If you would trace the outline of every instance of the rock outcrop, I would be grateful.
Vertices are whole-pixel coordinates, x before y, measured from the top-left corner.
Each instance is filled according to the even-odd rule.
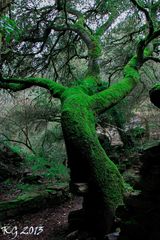
[[[12,177],[16,177],[19,173],[20,169],[20,165],[23,160],[23,158],[17,153],[12,150],[12,149],[5,145],[1,144],[0,145],[0,182],[2,182],[8,178]]]
[[[126,208],[119,211],[120,216],[122,220],[122,224],[121,229],[122,229],[119,240],[125,239],[126,240],[131,240],[140,239],[151,240],[160,239],[160,190],[159,192],[160,186],[160,142],[154,146],[148,148],[144,150],[141,157],[142,165],[141,172],[140,170],[141,176],[140,184],[141,188],[141,192],[136,196],[130,196],[126,201]]]

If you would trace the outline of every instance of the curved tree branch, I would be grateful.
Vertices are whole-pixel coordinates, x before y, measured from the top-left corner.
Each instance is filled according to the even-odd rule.
[[[118,16],[118,11],[115,15],[115,13],[110,15],[107,21],[100,26],[96,31],[96,35],[101,36],[105,33],[105,32],[112,24],[116,19]]]
[[[139,59],[139,62],[140,68],[143,63],[144,54],[144,50],[151,41],[156,38],[160,35],[160,29],[155,31],[153,22],[151,17],[149,11],[143,7],[135,0],[130,0],[134,5],[135,7],[136,5],[137,9],[144,13],[148,24],[148,33],[146,37],[144,39],[140,40],[140,41],[137,48],[137,55]]]
[[[12,83],[0,82],[0,88],[3,89],[10,90],[15,92],[19,91],[24,90],[31,87],[31,85],[23,84],[16,84]]]
[[[154,27],[153,22],[149,13],[147,10],[148,9],[143,8],[136,0],[131,0],[131,1],[134,5],[135,6],[142,12],[144,13],[149,27],[149,32],[147,38],[151,38],[149,37],[153,34],[154,30]]]
[[[0,81],[0,87],[6,89],[10,89],[14,91],[18,91],[23,90],[32,86],[37,86],[42,87],[49,90],[54,97],[60,98],[62,94],[65,90],[66,88],[63,86],[49,79],[41,78],[22,78],[24,79],[18,78],[1,78]]]
[[[117,83],[113,84],[112,86],[105,90],[99,93],[95,94],[91,97],[91,106],[95,112],[99,113],[103,112],[108,109],[115,105],[121,100],[129,94],[136,86],[140,80],[139,68],[140,68],[138,56],[136,55],[131,58],[131,59],[128,63],[124,68],[124,78]],[[145,57],[150,56],[151,52],[150,50],[146,49],[145,50]]]
[[[155,31],[154,32],[147,40],[146,38],[146,45],[150,43],[151,41],[160,36],[160,29],[159,29]]]
[[[146,62],[150,60],[154,61],[158,63],[160,63],[160,58],[155,57],[151,56],[147,57],[145,57],[143,61],[144,62]]]

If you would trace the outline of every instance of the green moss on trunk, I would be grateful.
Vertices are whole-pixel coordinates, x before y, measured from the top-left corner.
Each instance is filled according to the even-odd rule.
[[[103,228],[103,233],[109,230],[109,224],[114,215],[116,208],[123,203],[123,181],[117,168],[113,162],[106,155],[98,140],[95,128],[95,121],[94,114],[91,109],[90,104],[91,104],[90,97],[83,92],[80,88],[72,88],[65,91],[62,97],[62,126],[67,149],[69,161],[69,166],[71,170],[71,181],[76,182],[87,182],[89,187],[89,191],[84,200],[84,208],[86,212],[86,219],[88,219],[88,224],[92,221],[91,228],[100,233]]]

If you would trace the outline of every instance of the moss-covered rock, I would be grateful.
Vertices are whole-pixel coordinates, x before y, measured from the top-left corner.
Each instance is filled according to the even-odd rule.
[[[23,159],[18,153],[14,151],[15,150],[6,145],[1,143],[0,146],[0,182],[4,181],[5,180],[10,177],[16,177],[19,173],[20,175],[20,166]]]
[[[126,208],[124,208],[119,211],[119,215],[122,220],[121,225],[121,229],[120,240],[126,239],[127,240],[141,239],[152,240],[160,238],[160,210],[159,206],[160,194],[159,190],[160,186],[160,144],[158,143],[154,145],[146,147],[141,153],[141,159],[142,163],[140,185],[142,190],[136,195],[131,195],[127,198],[125,202]]]
[[[43,209],[49,207],[53,207],[53,206],[61,203],[66,200],[69,196],[68,186],[67,185],[63,185],[63,186],[56,187],[52,186],[46,188],[46,190],[34,192],[30,192],[24,193],[13,199],[8,201],[1,201],[0,204],[0,220],[4,220],[5,219],[10,218],[24,214],[30,212],[38,211],[39,209]]]

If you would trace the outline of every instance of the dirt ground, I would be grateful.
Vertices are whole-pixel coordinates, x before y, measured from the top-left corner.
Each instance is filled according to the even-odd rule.
[[[71,210],[80,209],[82,203],[82,199],[77,197],[74,197],[73,199],[59,206],[53,207],[55,208],[50,208],[40,211],[37,213],[27,214],[20,217],[18,217],[14,219],[10,219],[6,221],[1,224],[1,228],[2,230],[0,234],[0,240],[13,240],[11,239],[21,240],[65,240],[65,236],[67,235],[67,220],[68,214]]]

